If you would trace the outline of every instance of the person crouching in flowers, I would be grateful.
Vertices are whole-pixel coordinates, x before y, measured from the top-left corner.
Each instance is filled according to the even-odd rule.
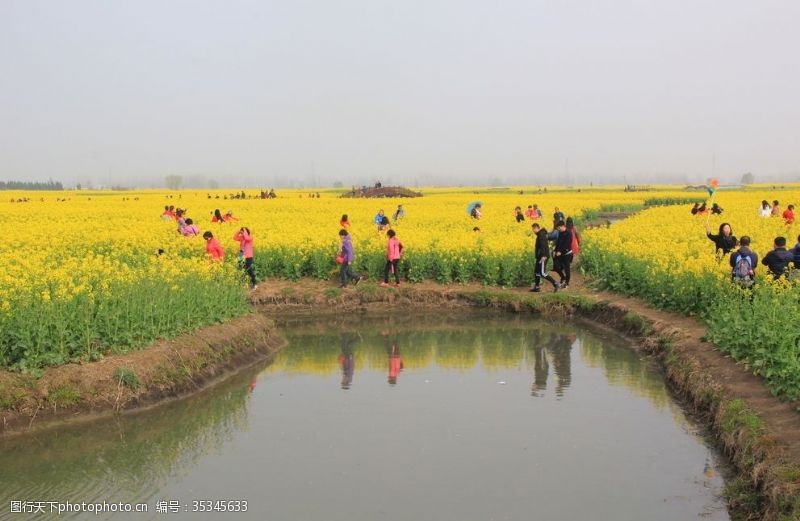
[[[234,235],[233,240],[239,242],[240,246],[239,258],[243,260],[243,268],[250,280],[250,284],[253,291],[257,288],[254,264],[254,258],[253,237],[248,227],[243,227]]]
[[[194,224],[192,219],[190,218],[185,220],[185,225],[179,230],[181,234],[185,237],[193,237],[199,235],[200,231],[198,227]]]
[[[347,231],[348,230],[340,229],[339,234],[341,241],[340,249],[338,253],[338,260],[340,261],[340,287],[345,289],[350,279],[355,280],[356,285],[363,280],[363,277],[350,271],[350,264],[354,261],[355,255],[350,235]]]
[[[395,284],[394,282],[395,287],[400,285],[399,274],[399,261],[402,255],[403,245],[396,236],[395,230],[391,229],[387,231],[388,242],[387,247],[387,258],[384,271],[384,281],[379,285],[385,287],[389,286],[389,275],[390,271],[394,274]]]
[[[203,233],[203,237],[206,242],[205,250],[210,260],[216,262],[221,262],[224,258],[224,250],[220,243],[213,235],[212,231],[207,231]]]

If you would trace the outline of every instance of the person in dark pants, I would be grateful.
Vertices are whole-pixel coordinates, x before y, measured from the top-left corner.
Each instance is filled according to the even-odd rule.
[[[349,280],[355,280],[356,285],[363,280],[363,277],[350,271],[350,265],[354,260],[355,256],[351,238],[347,230],[341,229],[339,232],[341,243],[339,254],[342,260],[340,270],[340,282],[341,288],[345,288]]]
[[[240,243],[240,257],[244,261],[243,266],[244,270],[249,277],[251,287],[253,290],[257,289],[254,262],[253,237],[248,227],[242,227],[234,236],[232,239]]]
[[[534,252],[536,263],[534,285],[530,292],[541,292],[540,282],[542,278],[549,281],[553,285],[554,291],[558,291],[559,287],[555,280],[547,271],[547,264],[550,254],[548,239],[548,231],[540,226],[538,223],[532,223],[532,230],[535,236],[535,241]]]
[[[571,278],[571,264],[573,259],[572,240],[572,232],[566,228],[566,223],[562,220],[557,223],[557,235],[555,239],[553,258],[554,270],[560,277],[560,289],[567,289]]]
[[[390,271],[394,276],[395,281],[394,285],[399,287],[400,283],[399,276],[399,262],[402,255],[403,245],[396,236],[396,232],[391,228],[387,233],[388,240],[387,249],[387,258],[384,271],[384,281],[379,285],[385,287],[389,286],[389,277]]]
[[[761,263],[768,267],[769,272],[777,279],[785,275],[790,263],[793,262],[793,253],[786,249],[786,238],[781,236],[774,239],[774,249],[766,254]]]

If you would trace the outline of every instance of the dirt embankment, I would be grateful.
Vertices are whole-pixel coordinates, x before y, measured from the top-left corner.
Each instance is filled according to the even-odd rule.
[[[39,379],[29,375],[0,371],[0,435],[32,430],[59,421],[90,418],[98,415],[147,406],[195,392],[232,372],[264,358],[284,345],[285,341],[275,331],[274,323],[262,314],[252,313],[228,322],[210,326],[194,333],[184,334],[170,340],[162,340],[143,350],[117,355],[109,355],[97,362],[64,365],[47,369]]]

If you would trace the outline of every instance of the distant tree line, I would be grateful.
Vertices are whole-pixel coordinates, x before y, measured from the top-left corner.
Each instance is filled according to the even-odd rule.
[[[45,182],[9,181],[0,181],[0,190],[30,190],[53,191],[59,191],[64,189],[62,183],[51,180]]]

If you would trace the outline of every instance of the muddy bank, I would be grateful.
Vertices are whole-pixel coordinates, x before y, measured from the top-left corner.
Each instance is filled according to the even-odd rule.
[[[263,359],[284,345],[285,341],[277,334],[273,322],[263,314],[251,313],[243,317],[174,338],[160,341],[145,349],[120,355],[109,355],[96,362],[65,365],[46,369],[40,378],[29,375],[0,371],[0,436],[42,428],[55,422],[82,420],[131,409],[145,407],[193,393],[220,380],[230,373]]]

